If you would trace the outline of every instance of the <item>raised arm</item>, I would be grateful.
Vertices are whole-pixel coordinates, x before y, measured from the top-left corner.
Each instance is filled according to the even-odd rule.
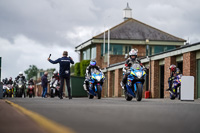
[[[60,62],[60,59],[58,59],[54,61],[50,59],[48,59],[49,62],[53,64],[56,64]]]

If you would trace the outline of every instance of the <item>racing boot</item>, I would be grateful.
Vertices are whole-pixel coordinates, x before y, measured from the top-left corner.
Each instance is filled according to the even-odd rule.
[[[89,93],[89,92],[88,88],[86,84],[84,84],[83,87],[86,92]]]

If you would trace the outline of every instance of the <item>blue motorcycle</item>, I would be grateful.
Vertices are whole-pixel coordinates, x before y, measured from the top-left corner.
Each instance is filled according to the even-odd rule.
[[[180,94],[181,88],[181,80],[182,74],[180,74],[176,76],[175,77],[173,81],[172,87],[172,91],[168,91],[170,92],[170,99],[173,100],[176,98],[178,98],[180,101],[181,94],[180,96],[181,92]]]
[[[89,81],[89,90],[88,95],[89,99],[93,99],[95,95],[96,97],[97,95],[98,99],[101,99],[102,86],[105,79],[104,75],[102,75],[104,74],[98,71],[96,71],[92,73],[91,76],[90,80]]]
[[[130,101],[133,100],[131,99],[136,97],[137,102],[142,100],[143,86],[145,79],[146,73],[143,68],[143,67],[139,66],[141,65],[137,63],[134,64],[133,63],[130,69],[130,73],[127,78],[127,82],[126,85],[127,91],[125,93],[125,99],[128,101]]]

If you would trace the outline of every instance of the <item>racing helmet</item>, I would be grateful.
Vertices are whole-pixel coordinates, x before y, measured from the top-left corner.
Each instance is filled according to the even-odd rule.
[[[176,70],[176,65],[172,64],[169,68],[172,72],[175,72]]]
[[[19,72],[19,75],[20,77],[24,75],[23,74],[22,72]]]
[[[90,63],[91,66],[96,66],[96,61],[95,60],[91,60]]]
[[[179,68],[176,68],[176,73],[175,71],[176,75],[182,74],[181,73],[181,72]]]
[[[130,58],[132,56],[138,57],[137,56],[138,49],[131,49],[131,52],[130,50],[129,54]]]
[[[53,73],[54,75],[58,74],[58,71],[55,70]]]

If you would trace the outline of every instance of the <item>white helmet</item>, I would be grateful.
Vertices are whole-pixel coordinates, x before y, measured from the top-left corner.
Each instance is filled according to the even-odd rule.
[[[54,74],[58,74],[58,71],[55,70],[53,73]]]
[[[133,55],[137,56],[138,49],[131,49],[130,53],[129,51],[129,56],[135,56]]]
[[[19,72],[19,76],[23,76],[23,72]]]

